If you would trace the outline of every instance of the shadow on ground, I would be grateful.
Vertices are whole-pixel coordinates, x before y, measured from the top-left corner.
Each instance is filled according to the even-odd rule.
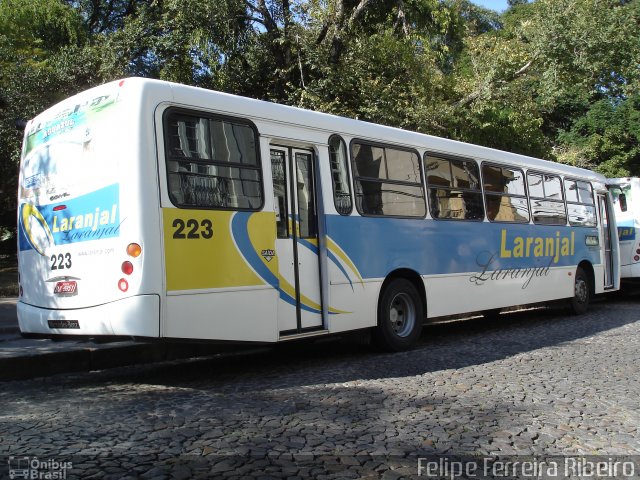
[[[99,384],[112,381],[195,388],[217,387],[223,389],[242,390],[245,382],[250,383],[252,391],[258,389],[261,384],[268,388],[286,388],[305,385],[421,375],[445,369],[456,369],[495,361],[515,355],[578,340],[640,320],[637,301],[615,297],[593,305],[586,316],[570,316],[565,310],[555,307],[502,314],[495,320],[480,318],[443,324],[425,326],[420,343],[410,351],[390,354],[376,351],[373,347],[356,343],[348,339],[339,340],[329,339],[312,343],[301,343],[261,349],[256,353],[243,353],[133,367],[61,377],[53,377],[51,381],[72,384]],[[614,302],[617,315],[607,314]]]

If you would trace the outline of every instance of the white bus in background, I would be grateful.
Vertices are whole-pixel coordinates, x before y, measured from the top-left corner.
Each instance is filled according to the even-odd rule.
[[[379,345],[394,351],[412,346],[426,320],[447,315],[497,310],[509,306],[567,299],[576,313],[585,312],[591,296],[618,288],[619,271],[615,224],[605,178],[593,172],[505,152],[388,127],[167,82],[131,78],[96,87],[59,103],[30,121],[26,127],[19,183],[19,323],[23,334],[36,336],[75,335],[258,342],[277,342],[371,328]]]
[[[617,226],[620,252],[620,275],[623,282],[631,282],[640,278],[640,178],[634,177],[612,178],[607,180],[612,198]]]

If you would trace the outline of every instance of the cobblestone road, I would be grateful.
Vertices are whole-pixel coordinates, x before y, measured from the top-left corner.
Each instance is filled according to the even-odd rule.
[[[386,355],[354,344],[322,343],[297,349],[120,369],[0,384],[0,460],[5,474],[8,456],[73,463],[66,476],[105,478],[277,477],[318,478],[392,478],[417,476],[417,457],[437,454],[458,455],[640,455],[640,300],[613,300],[593,305],[588,315],[573,318],[558,310],[511,313],[493,322],[478,320],[425,328],[420,346],[410,352]]]

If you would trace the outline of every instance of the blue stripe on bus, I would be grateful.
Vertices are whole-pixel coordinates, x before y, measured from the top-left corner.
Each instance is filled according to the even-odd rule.
[[[310,250],[316,255],[318,255],[318,247],[307,240],[305,239],[298,239],[298,243],[301,244],[306,247]]]
[[[296,305],[296,299],[284,291],[280,286],[280,282],[277,276],[272,273],[259,256],[251,241],[248,229],[248,222],[252,212],[237,212],[233,217],[231,221],[231,226],[232,234],[241,254],[258,275],[271,286],[279,291],[281,299],[294,306]],[[311,307],[300,302],[301,309],[317,314],[322,312],[319,310]]]
[[[330,260],[335,264],[348,280],[353,291],[354,289],[353,284],[351,279],[349,275],[339,260],[332,252],[327,249],[327,255]]]
[[[327,256],[338,268],[342,272],[349,282],[351,287],[353,291],[353,284],[347,272],[341,263],[335,255],[327,248]],[[298,243],[304,246],[310,250],[315,254],[318,255],[319,250],[318,247],[307,240],[303,239],[299,239]]]
[[[489,264],[488,271],[503,269],[557,267],[576,265],[584,259],[594,264],[600,264],[600,246],[588,247],[585,243],[585,236],[599,236],[598,229],[593,227],[579,227],[502,223],[366,217],[348,217],[332,215],[327,217],[327,229],[330,236],[345,252],[357,267],[363,278],[383,278],[391,271],[398,268],[410,268],[422,275],[453,274],[479,271]],[[554,251],[556,247],[555,239],[570,239],[572,231],[574,235],[573,245],[574,255],[559,256],[557,263],[549,256],[535,256],[533,251],[536,239],[541,239],[544,244],[548,238],[554,239]],[[532,239],[529,244],[529,255],[518,256],[514,246],[517,236],[524,245],[526,255],[527,239]],[[511,252],[510,258],[500,255],[503,232],[505,236],[505,253]]]

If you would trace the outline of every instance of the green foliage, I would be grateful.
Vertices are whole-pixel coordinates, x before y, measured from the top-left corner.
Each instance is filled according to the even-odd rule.
[[[618,0],[539,0],[529,6],[527,19],[517,27],[530,52],[540,65],[540,88],[547,100],[551,101],[563,95],[567,89],[581,88],[587,96],[605,92],[610,96],[621,96],[629,82],[638,76],[637,62],[639,47],[637,27],[639,18],[630,4],[624,5]]]
[[[44,61],[53,52],[68,45],[80,45],[84,39],[84,33],[79,13],[59,0],[36,0],[27,2],[19,0],[0,0],[0,44],[2,48],[3,54],[0,58],[0,64],[4,67],[13,61],[21,61],[33,64]]]
[[[20,148],[23,133],[16,128],[16,121],[29,119],[73,91],[78,76],[73,72],[79,70],[74,57],[74,64],[63,61],[72,50],[78,51],[85,37],[81,18],[77,11],[58,0],[36,0],[29,2],[10,0],[0,0],[0,239],[15,231],[16,221],[15,209]]]
[[[596,158],[582,158],[583,150],[571,142],[575,139],[559,133],[570,128],[575,120],[585,114],[598,101],[620,102],[637,87],[640,59],[640,37],[637,30],[640,1],[625,2],[613,0],[538,0],[532,3],[518,2],[502,15],[503,28],[467,37],[465,52],[458,63],[455,82],[458,98],[457,105],[466,109],[468,113],[460,118],[459,138],[490,146],[566,161],[573,156],[572,163],[595,168],[603,160]]]
[[[565,147],[558,159],[566,163],[574,163],[576,158],[582,159],[583,165],[595,167],[599,171],[609,177],[620,177],[632,175],[636,176],[640,175],[640,94],[636,94],[619,103],[604,99],[594,103],[585,115],[576,119],[569,130],[560,134],[560,141]]]
[[[430,102],[438,96],[444,77],[435,67],[435,53],[418,48],[419,38],[399,38],[390,30],[376,34],[355,39],[344,53],[338,65],[325,64],[318,67],[319,71],[309,80],[305,89],[295,91],[295,103],[299,106],[383,124],[424,131],[432,130],[433,114],[430,110]]]

